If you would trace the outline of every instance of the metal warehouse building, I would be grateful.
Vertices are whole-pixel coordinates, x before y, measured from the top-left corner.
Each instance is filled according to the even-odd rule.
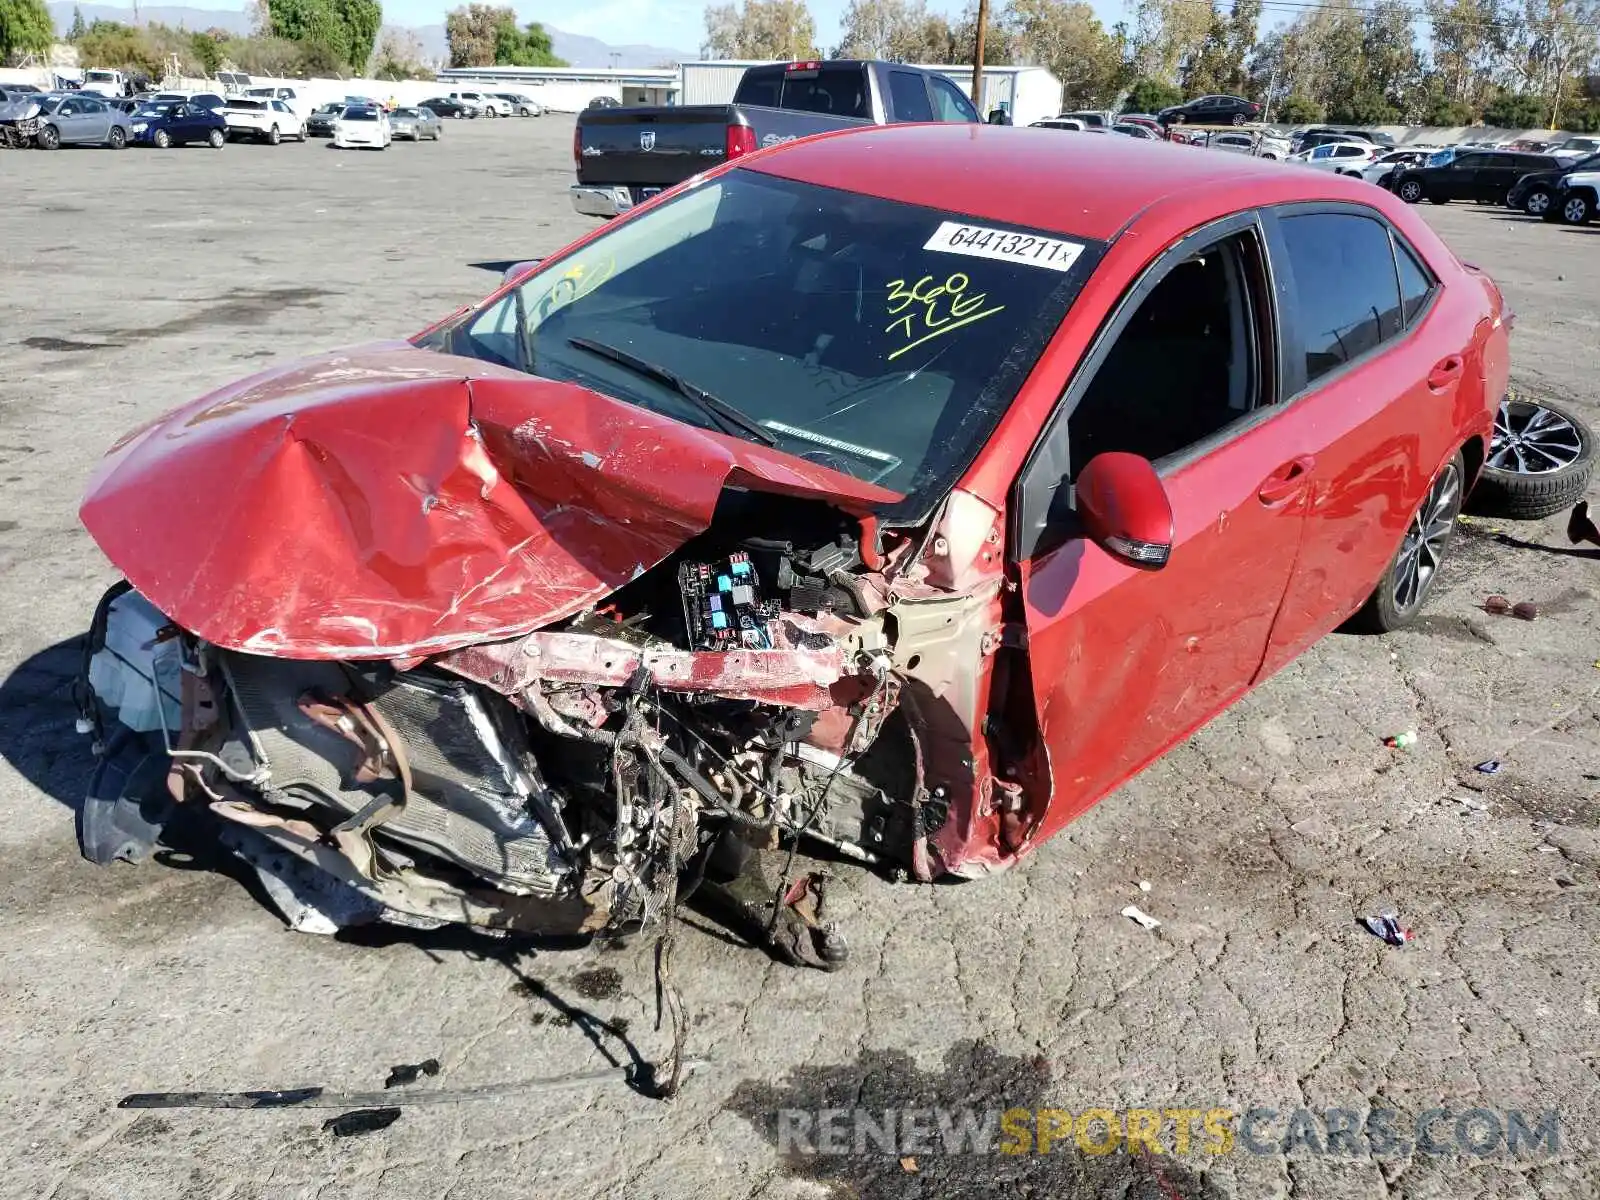
[[[490,66],[440,70],[437,81],[453,90],[480,88],[508,90],[528,95],[543,106],[556,111],[575,112],[583,110],[595,97],[606,96],[628,106],[650,106],[683,103],[679,98],[680,78],[678,68],[621,69]]]
[[[1006,104],[1017,126],[1056,115],[1062,111],[1063,85],[1045,68],[1033,66],[992,66],[984,68],[982,102],[975,105],[983,116],[999,104]],[[730,103],[740,78],[747,67],[766,64],[769,60],[715,60],[683,63],[681,67],[681,88],[677,102],[685,105]],[[942,64],[928,64],[923,68],[945,75],[971,98],[971,67]]]

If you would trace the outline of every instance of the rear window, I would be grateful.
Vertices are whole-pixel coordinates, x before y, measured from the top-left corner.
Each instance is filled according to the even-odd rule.
[[[797,110],[845,118],[868,119],[872,115],[865,68],[858,66],[833,66],[824,64],[815,69],[793,70],[786,67],[750,69],[743,77],[734,98],[735,103]]]
[[[345,110],[342,119],[348,121],[376,121],[378,117],[375,111],[368,109],[360,109],[350,108]]]
[[[611,229],[458,322],[434,346],[588,388],[690,424],[717,429],[717,421],[639,364],[666,371],[740,411],[762,434],[725,431],[748,440],[767,438],[784,451],[907,495],[883,514],[890,520],[920,520],[982,447],[1104,249],[1087,239],[968,220],[959,215],[737,169]],[[614,361],[619,350],[636,359],[634,367]]]

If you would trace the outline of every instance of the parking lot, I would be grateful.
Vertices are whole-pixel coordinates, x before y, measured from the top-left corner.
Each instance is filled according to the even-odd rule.
[[[302,1087],[380,1091],[391,1066],[437,1058],[440,1074],[414,1086],[467,1088],[660,1059],[671,1040],[655,1023],[652,945],[541,951],[397,930],[335,941],[292,934],[236,873],[176,850],[141,868],[98,869],[78,858],[72,818],[91,766],[70,699],[79,636],[112,571],[77,522],[77,501],[96,456],[134,424],[271,362],[342,344],[404,336],[487,292],[508,263],[549,253],[593,225],[570,211],[571,117],[447,123],[441,142],[339,153],[320,143],[145,151],[0,152],[0,380],[0,933],[0,1194],[47,1197],[597,1197],[1230,1197],[1592,1197],[1600,1193],[1600,921],[1595,902],[1600,866],[1600,551],[1567,544],[1564,515],[1531,525],[1469,519],[1421,624],[1387,639],[1335,635],[1087,815],[1013,873],[981,883],[920,887],[845,871],[833,895],[853,956],[837,975],[781,967],[691,914],[679,931],[673,968],[691,1018],[689,1053],[710,1060],[670,1103],[645,1098],[618,1081],[406,1110],[387,1130],[341,1139],[321,1129],[331,1111],[118,1110],[130,1091]],[[1068,1140],[1046,1156],[778,1156],[776,1111],[854,1105],[1277,1110],[1260,1137],[1282,1139],[1292,1109],[1559,1111],[1556,1153],[1411,1152],[1377,1159],[1294,1150],[1148,1157],[1086,1154]],[[1572,404],[1600,425],[1600,228],[1549,225],[1495,208],[1456,204],[1423,212],[1460,255],[1498,278],[1517,313],[1513,384]],[[1391,907],[1416,936],[1390,948],[1356,922]],[[1540,605],[1533,623],[1484,613],[1489,592]],[[1163,923],[1148,931],[1118,913],[1134,902]],[[1385,748],[1385,736],[1416,730],[1410,750]]]

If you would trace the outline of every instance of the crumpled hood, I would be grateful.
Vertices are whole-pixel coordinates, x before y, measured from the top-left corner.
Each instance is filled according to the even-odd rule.
[[[854,514],[899,498],[898,494],[765,447],[721,436],[575,386],[399,343],[382,343],[267,371],[172,411],[123,437],[97,466],[81,509],[82,521],[106,555],[149,600],[182,626],[219,646],[294,658],[409,658],[523,634],[574,614],[651,567],[708,526],[725,485],[822,498]]]

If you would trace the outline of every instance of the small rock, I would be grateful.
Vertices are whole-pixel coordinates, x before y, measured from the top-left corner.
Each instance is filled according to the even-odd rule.
[[[1136,906],[1130,905],[1121,910],[1120,915],[1132,919],[1143,928],[1147,930],[1154,930],[1160,928],[1161,922],[1157,919],[1144,912]]]
[[[1140,880],[1138,886],[1141,891],[1147,893],[1151,891],[1153,886],[1149,880]]]

